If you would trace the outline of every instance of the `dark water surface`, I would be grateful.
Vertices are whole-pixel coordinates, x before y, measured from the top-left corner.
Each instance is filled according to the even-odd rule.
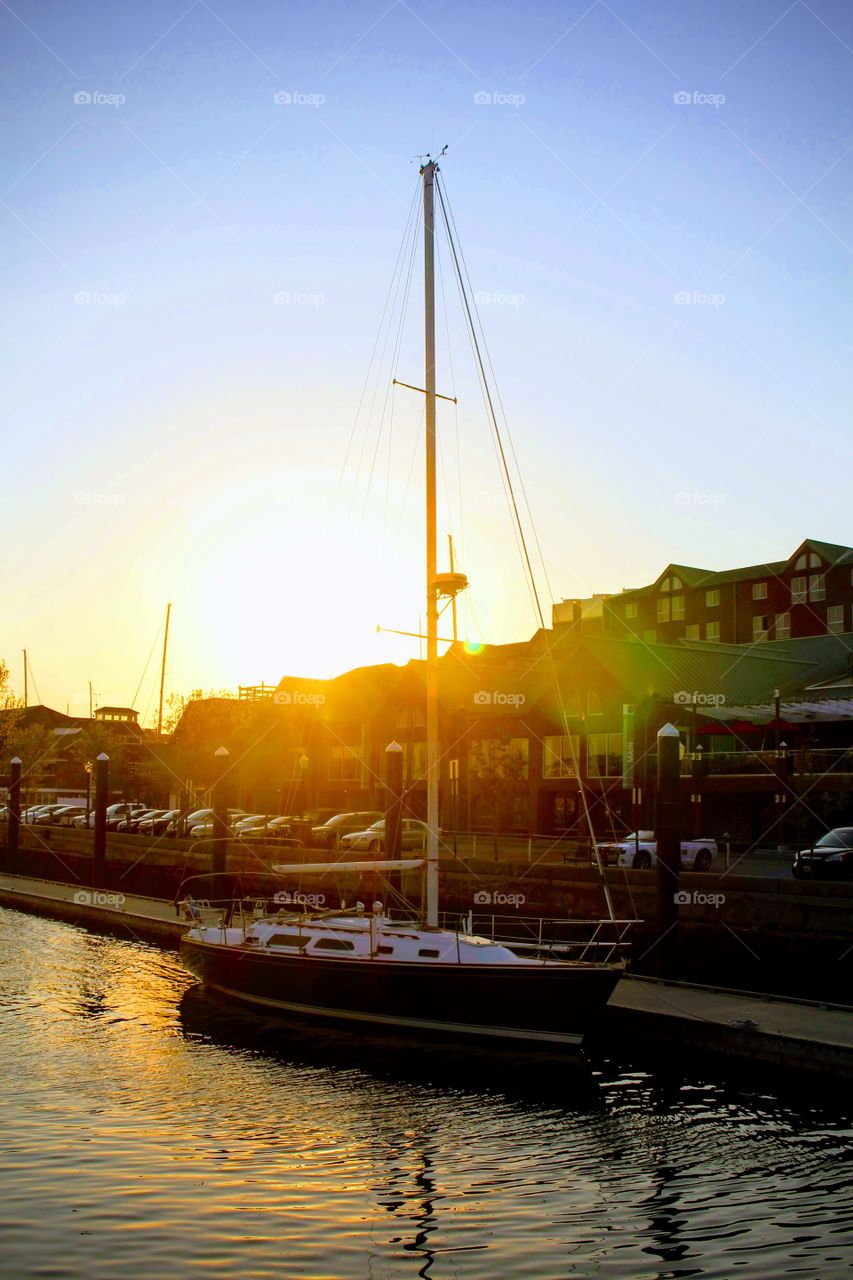
[[[830,1280],[853,1269],[853,1112],[822,1100],[820,1087],[802,1080],[802,1098],[718,1083],[697,1073],[675,1079],[596,1060],[575,1066],[481,1052],[417,1051],[403,1041],[281,1027],[203,997],[174,954],[4,909],[0,919],[0,1275],[20,1277],[229,1277],[493,1279],[497,1277],[817,1277]]]

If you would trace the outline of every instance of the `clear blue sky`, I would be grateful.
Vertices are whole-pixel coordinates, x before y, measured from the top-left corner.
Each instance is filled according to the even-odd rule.
[[[420,599],[419,469],[407,480],[418,416],[402,404],[385,476],[364,497],[367,467],[340,471],[417,173],[414,154],[451,144],[443,168],[482,313],[555,597],[622,588],[652,579],[669,559],[713,568],[783,558],[806,536],[849,543],[851,329],[853,8],[842,0],[586,1],[529,4],[321,3],[304,7],[259,0],[153,0],[145,4],[13,0],[0,6],[4,87],[3,328],[0,352],[4,450],[2,655],[16,668],[27,645],[44,700],[82,712],[89,678],[105,703],[132,697],[168,599],[174,602],[170,687],[220,686],[410,657],[408,642],[374,635],[374,622],[415,630]],[[454,350],[464,504],[446,509],[473,584],[468,624],[489,641],[525,637],[534,626],[468,359]],[[419,382],[416,327],[398,373]],[[446,463],[456,474],[455,419],[444,417]],[[138,700],[151,703],[153,665]]]

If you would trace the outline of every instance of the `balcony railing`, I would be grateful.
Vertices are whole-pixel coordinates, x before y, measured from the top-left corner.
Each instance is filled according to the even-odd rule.
[[[704,753],[702,759],[702,771],[705,776],[732,775],[777,775],[783,762],[778,759],[774,750]],[[788,774],[811,776],[833,773],[853,773],[853,748],[788,750],[786,759]],[[695,755],[686,752],[681,761],[681,776],[690,776],[694,771]]]

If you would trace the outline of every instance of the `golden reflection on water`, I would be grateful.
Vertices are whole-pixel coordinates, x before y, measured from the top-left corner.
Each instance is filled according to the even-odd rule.
[[[401,1040],[302,1027],[290,1029],[206,997],[170,952],[4,911],[0,939],[0,1048],[7,1071],[0,1083],[0,1174],[9,1189],[0,1223],[10,1242],[0,1270],[17,1275],[58,1262],[60,1275],[228,1275],[320,1277],[456,1277],[603,1275],[628,1278],[675,1273],[754,1276],[831,1275],[832,1257],[845,1248],[853,1201],[842,1175],[850,1165],[851,1135],[843,1125],[741,1100],[701,1081],[659,1082],[644,1072],[617,1072],[610,1077],[545,1061],[534,1067],[496,1054],[416,1048]]]

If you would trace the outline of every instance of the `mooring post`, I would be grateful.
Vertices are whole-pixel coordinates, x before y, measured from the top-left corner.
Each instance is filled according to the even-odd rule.
[[[214,784],[212,805],[213,811],[213,837],[211,855],[211,871],[215,874],[225,872],[227,861],[228,827],[228,812],[225,780],[229,751],[223,746],[217,749],[214,755],[216,766],[216,779]]]
[[[92,872],[92,888],[106,888],[106,817],[109,777],[109,757],[104,753],[100,753],[96,759],[95,776],[95,809]]]
[[[656,973],[659,978],[675,976],[678,953],[679,882],[681,858],[681,839],[679,806],[680,750],[680,734],[672,724],[667,723],[657,733],[657,805],[656,826],[657,916]]]
[[[20,834],[20,811],[21,761],[17,756],[10,761],[10,780],[8,804],[7,863],[7,869],[11,872],[17,871],[17,862]]]

